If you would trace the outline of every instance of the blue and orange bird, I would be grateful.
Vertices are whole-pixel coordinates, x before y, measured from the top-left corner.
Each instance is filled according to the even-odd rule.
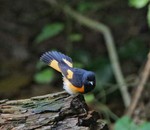
[[[58,71],[62,73],[63,77],[63,87],[68,93],[72,95],[73,94],[81,93],[83,94],[89,92],[95,88],[95,83],[96,83],[95,79],[95,75],[94,72],[85,70],[83,69],[77,68],[73,68],[73,63],[71,58],[59,52],[55,51],[50,51],[43,54],[40,59],[42,61],[51,67]]]

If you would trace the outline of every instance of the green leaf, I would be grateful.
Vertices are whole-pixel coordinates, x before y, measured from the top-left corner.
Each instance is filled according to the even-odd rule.
[[[73,33],[75,34],[70,34],[69,39],[69,40],[73,42],[77,42],[82,40],[82,35],[77,33]]]
[[[64,24],[60,23],[52,23],[54,24],[49,24],[43,27],[42,31],[37,37],[35,40],[35,42],[39,43],[43,41],[48,39],[49,38],[53,37],[59,34],[64,28]]]
[[[148,122],[146,122],[141,125],[140,126],[140,130],[150,130],[150,123]]]
[[[50,83],[52,80],[54,76],[53,70],[49,69],[45,69],[35,74],[34,79],[37,83],[43,84],[46,83]]]
[[[121,118],[115,123],[115,125],[114,130],[150,130],[150,123],[148,122],[144,122],[143,124],[137,125],[136,125],[130,117],[126,116],[125,116]]]
[[[77,6],[77,9],[78,11],[83,13],[88,11],[93,10],[101,9],[103,7],[101,3],[100,2],[96,2],[90,1],[92,2],[84,1],[80,1]]]
[[[127,116],[125,116],[121,118],[116,122],[114,129],[115,130],[137,130],[138,126],[137,128],[136,124],[131,120],[132,119]]]
[[[146,6],[146,4],[150,1],[148,0],[129,0],[129,5],[134,7],[137,8],[141,8],[145,6]]]
[[[150,27],[150,5],[149,3],[147,15],[147,19],[149,27]]]
[[[82,1],[80,2],[79,3],[77,9],[77,10],[81,12],[86,12],[84,11],[90,10],[93,4],[91,2],[87,2],[86,0],[86,2]]]
[[[86,102],[90,102],[94,101],[95,98],[93,94],[87,94],[83,97],[85,97]]]

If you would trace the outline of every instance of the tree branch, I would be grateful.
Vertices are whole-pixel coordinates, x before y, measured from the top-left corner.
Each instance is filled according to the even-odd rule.
[[[71,130],[69,129],[84,130],[95,129],[104,130],[108,130],[107,127],[106,123],[104,121],[100,120],[100,117],[98,113],[92,110],[90,110],[85,102],[83,95],[71,96],[64,92],[59,92],[61,93],[48,94],[48,95],[33,97],[29,99],[17,100],[10,101],[8,100],[1,100],[0,103],[0,130],[6,130],[10,129],[15,130],[45,130],[49,129],[54,130]]]
[[[150,52],[149,52],[147,61],[144,68],[143,73],[142,71],[140,78],[141,76],[141,79],[138,86],[137,87],[136,92],[135,90],[135,94],[131,103],[131,104],[128,109],[126,114],[129,116],[133,116],[132,115],[138,103],[143,91],[145,85],[147,81],[150,74]]]

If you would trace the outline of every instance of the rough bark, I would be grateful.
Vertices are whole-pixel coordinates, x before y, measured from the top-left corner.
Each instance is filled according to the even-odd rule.
[[[33,97],[29,99],[17,100],[11,100],[13,101],[5,100],[1,100],[0,103],[0,130],[31,130],[35,129],[38,130],[48,130],[46,129],[55,130],[72,130],[70,129],[79,130],[108,130],[106,123],[100,119],[99,113],[92,110],[90,110],[85,102],[83,95],[69,96],[67,93],[63,92],[59,92],[61,93],[57,93],[41,96]]]

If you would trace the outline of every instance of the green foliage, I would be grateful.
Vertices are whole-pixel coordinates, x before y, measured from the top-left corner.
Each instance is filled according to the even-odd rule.
[[[92,2],[84,1],[80,1],[82,2],[79,2],[77,10],[81,12],[85,12],[94,8],[92,7],[95,7],[95,4]]]
[[[82,1],[78,2],[77,10],[82,13],[88,13],[86,12],[90,11],[94,12],[100,9],[105,8],[105,4],[106,6],[108,2],[96,1],[98,2],[94,1],[96,2],[90,1],[84,0],[86,1]]]
[[[129,5],[134,7],[137,8],[141,8],[145,6],[146,6],[149,1],[150,0],[129,0]]]
[[[150,130],[150,123],[148,122],[144,122],[144,123],[140,125],[140,127],[141,129],[139,130]]]
[[[64,24],[62,23],[54,23],[46,25],[45,25],[42,30],[42,31],[37,37],[35,40],[35,42],[39,43],[43,41],[48,39],[49,38],[53,37],[59,34],[64,28]]]
[[[93,94],[86,94],[84,97],[87,103],[92,102],[96,99],[95,98]]]
[[[49,69],[45,69],[35,74],[34,79],[37,83],[42,84],[51,82],[54,76],[53,70],[48,68]]]
[[[77,42],[82,40],[82,35],[77,33],[74,33],[69,35],[69,40],[73,42]]]
[[[126,116],[125,116],[121,118],[115,123],[115,125],[114,130],[150,130],[150,123],[146,122],[145,122],[142,124],[138,125],[134,123],[130,117]]]
[[[133,129],[137,130],[137,127],[133,122],[128,116],[125,116],[121,118],[116,122],[114,130],[135,130]]]

